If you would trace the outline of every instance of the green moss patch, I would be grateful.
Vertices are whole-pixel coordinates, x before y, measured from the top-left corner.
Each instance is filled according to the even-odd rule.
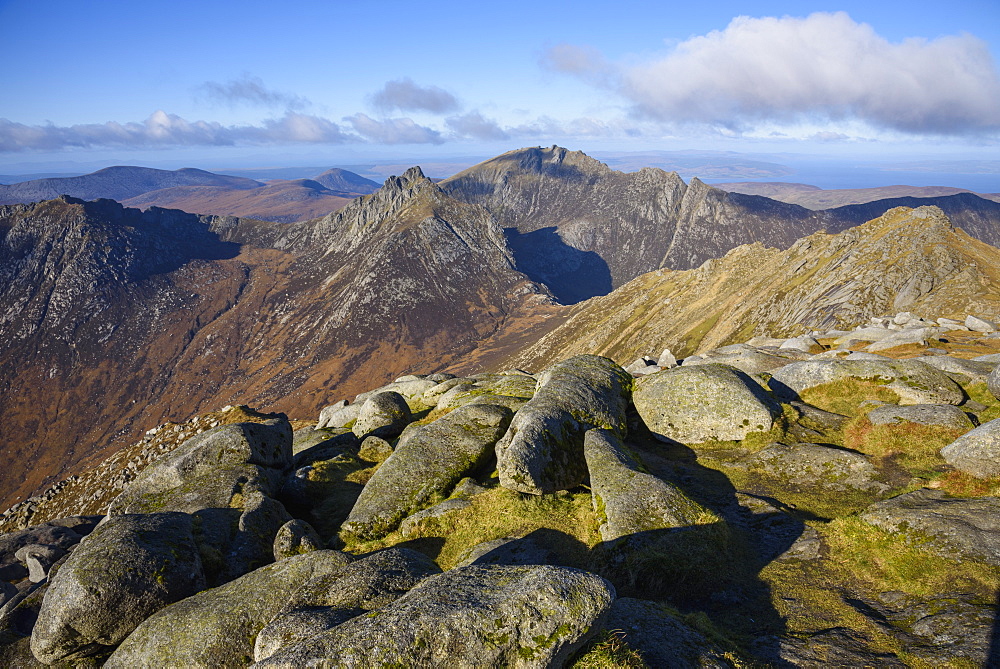
[[[563,492],[539,496],[523,494],[499,486],[471,498],[471,506],[422,524],[418,541],[406,545],[427,552],[444,570],[453,567],[464,552],[480,543],[506,537],[531,537],[532,541],[553,553],[553,562],[585,569],[589,566],[589,551],[600,542],[597,520],[593,511],[591,496],[588,491]],[[407,542],[397,530],[377,541],[352,543],[347,546],[348,551],[362,553]]]
[[[885,382],[849,377],[803,390],[799,395],[804,402],[831,412],[849,416],[863,415],[865,408],[861,407],[861,403],[867,400],[874,400],[891,404],[898,404],[900,399],[898,395],[890,389],[885,387]]]

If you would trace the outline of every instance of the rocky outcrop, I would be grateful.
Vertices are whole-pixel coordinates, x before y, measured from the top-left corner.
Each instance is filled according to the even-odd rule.
[[[486,405],[469,405],[455,410],[430,424],[408,432],[364,488],[342,529],[344,534],[365,538],[375,538],[393,529],[405,515],[423,506],[436,494],[446,493],[464,476],[479,469],[492,455],[494,446],[510,425],[511,411],[503,407]]]
[[[220,584],[273,560],[273,540],[279,528],[291,519],[282,504],[274,499],[280,489],[281,481],[291,464],[292,431],[287,418],[281,416],[263,423],[244,423],[222,426],[193,438],[145,471],[111,504],[109,515],[177,511],[195,515],[200,528],[198,543],[210,584]]]
[[[1000,497],[962,498],[948,498],[943,492],[924,489],[905,494],[876,504],[865,510],[861,518],[874,525],[908,535],[912,543],[927,546],[933,551],[946,556],[957,556],[980,560],[993,565],[1000,565]]]
[[[811,360],[788,365],[775,371],[769,384],[772,390],[792,398],[804,390],[843,379],[853,379],[883,384],[898,395],[902,404],[961,404],[965,399],[960,387],[941,371],[914,360]]]
[[[863,454],[816,444],[800,443],[790,445],[775,443],[750,457],[747,462],[753,468],[772,476],[777,476],[791,484],[816,486],[829,490],[857,489],[884,492],[890,487],[879,480],[880,475],[870,459]]]
[[[632,379],[612,361],[602,357],[581,355],[552,366],[539,376],[537,393],[516,414],[507,432],[496,446],[500,484],[510,489],[533,494],[542,494],[573,487],[583,481],[586,475],[583,442],[586,431],[595,428],[608,429],[623,437],[627,431],[625,412]]]
[[[874,424],[890,424],[898,422],[912,422],[927,425],[933,425],[958,429],[971,430],[974,426],[968,415],[959,408],[952,405],[942,404],[920,404],[906,406],[886,405],[878,407],[868,412],[868,419]]]

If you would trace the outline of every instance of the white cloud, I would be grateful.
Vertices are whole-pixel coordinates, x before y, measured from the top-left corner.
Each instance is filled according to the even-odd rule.
[[[405,78],[387,82],[382,89],[371,96],[371,102],[379,110],[425,111],[435,113],[445,113],[457,110],[460,106],[456,98],[450,93],[443,89],[436,86],[420,86],[416,84],[409,78]]]
[[[809,140],[824,142],[840,142],[851,139],[848,135],[842,133],[831,131],[819,131],[808,137]]]
[[[683,41],[667,56],[640,65],[610,66],[594,52],[563,46],[550,50],[546,61],[549,66],[620,93],[633,104],[637,117],[671,123],[701,123],[740,132],[767,121],[793,122],[805,119],[859,120],[876,127],[909,133],[954,135],[988,133],[1000,130],[1000,75],[985,43],[969,34],[927,40],[915,38],[892,44],[867,25],[855,22],[845,13],[815,13],[805,18],[735,18],[726,29]]]
[[[261,79],[257,77],[251,77],[248,73],[244,73],[241,77],[224,83],[214,82],[207,82],[198,87],[198,91],[211,100],[224,103],[230,106],[241,104],[274,108],[281,107],[288,109],[302,109],[309,104],[308,100],[300,96],[269,90]]]
[[[439,131],[419,125],[409,118],[397,118],[378,120],[372,118],[363,113],[358,113],[344,119],[352,125],[356,132],[369,140],[382,144],[391,144],[426,143],[439,144],[444,141]]]
[[[446,125],[458,136],[482,140],[500,140],[509,139],[508,133],[498,125],[495,120],[485,118],[476,110],[463,115],[450,117],[445,120]]]
[[[30,126],[0,118],[0,152],[12,152],[26,150],[56,150],[74,147],[115,146],[139,147],[176,146],[222,146],[242,143],[255,144],[298,143],[341,143],[360,140],[357,136],[344,132],[337,124],[323,118],[290,112],[280,118],[266,121],[261,125],[225,126],[217,122],[189,121],[161,110],[154,113],[143,122],[84,124],[62,127],[51,125]]]

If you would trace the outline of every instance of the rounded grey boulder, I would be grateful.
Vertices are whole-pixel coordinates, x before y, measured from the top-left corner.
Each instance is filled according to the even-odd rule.
[[[392,391],[376,393],[364,401],[352,428],[353,433],[361,438],[371,435],[387,438],[397,437],[412,420],[411,412],[405,398],[399,393]]]
[[[940,454],[948,463],[957,469],[979,478],[992,478],[1000,476],[1000,419],[994,419],[964,434],[950,444],[941,449]]]
[[[281,526],[275,536],[273,544],[274,560],[280,560],[324,548],[322,540],[314,528],[304,520],[293,519]]]
[[[632,397],[635,407],[647,426],[658,438],[686,443],[699,443],[711,440],[743,440],[750,432],[770,430],[776,417],[781,413],[780,406],[754,381],[743,372],[726,365],[711,363],[675,368],[647,376],[636,382]]]
[[[79,544],[50,583],[31,636],[32,653],[43,662],[48,663],[90,655],[105,651],[121,642],[144,620],[167,605],[190,596],[203,589],[206,583],[198,550],[194,542],[192,517],[182,513],[111,516]]]
[[[987,377],[986,381],[989,391],[995,398],[1000,399],[1000,365],[997,365]]]

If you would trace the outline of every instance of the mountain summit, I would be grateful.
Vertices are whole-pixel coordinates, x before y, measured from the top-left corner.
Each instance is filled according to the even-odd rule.
[[[520,270],[546,286],[565,304],[606,293],[645,272],[660,268],[687,269],[719,255],[740,244],[756,241],[785,248],[798,238],[824,227],[823,217],[801,207],[717,190],[694,179],[688,185],[675,173],[648,167],[632,173],[621,173],[584,154],[554,146],[513,151],[476,165],[440,183],[443,190],[459,200],[481,205],[494,214],[506,230]]]

